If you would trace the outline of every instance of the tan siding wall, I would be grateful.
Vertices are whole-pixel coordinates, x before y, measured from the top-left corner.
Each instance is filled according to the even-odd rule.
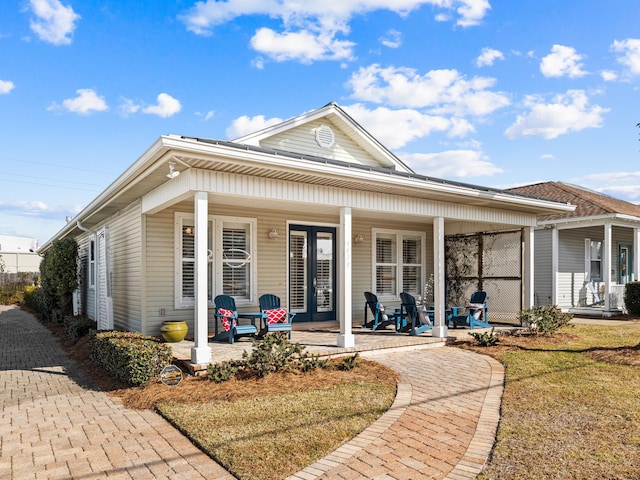
[[[142,331],[142,271],[141,224],[140,203],[136,202],[110,219],[107,225],[109,238],[109,255],[111,279],[111,293],[113,300],[114,327],[118,329],[136,331]]]
[[[371,166],[383,167],[369,155],[359,146],[332,124],[325,121],[321,122],[317,121],[296,128],[279,135],[266,139],[260,143],[262,147],[278,149],[304,154],[316,156]],[[334,145],[330,148],[323,148],[318,145],[315,139],[315,130],[322,125],[329,126],[334,133],[335,139]]]

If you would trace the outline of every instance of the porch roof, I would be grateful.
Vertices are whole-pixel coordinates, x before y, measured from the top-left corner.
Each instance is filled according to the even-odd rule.
[[[525,194],[441,179],[394,169],[380,168],[308,155],[219,140],[173,135],[161,137],[129,168],[53,237],[44,244],[40,250],[45,251],[54,239],[61,238],[85,228],[91,228],[135,201],[167,182],[168,162],[175,161],[177,172],[190,169],[215,171],[290,181],[300,183],[370,191],[456,204],[471,205],[487,208],[526,212],[539,215],[544,214],[571,211],[575,206],[565,202],[545,199]]]

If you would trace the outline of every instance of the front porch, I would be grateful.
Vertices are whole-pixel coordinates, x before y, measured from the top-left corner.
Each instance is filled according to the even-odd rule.
[[[448,329],[449,336],[445,338],[435,337],[428,332],[417,336],[411,336],[405,333],[397,334],[393,329],[373,331],[356,326],[351,330],[355,340],[353,347],[344,347],[337,345],[336,338],[340,331],[339,322],[327,322],[319,325],[310,324],[293,327],[291,342],[304,346],[306,352],[323,356],[351,355],[357,352],[374,351],[380,351],[388,349],[406,349],[443,347],[459,338],[466,338],[471,330],[467,328],[455,329]],[[209,340],[208,344],[212,350],[212,363],[242,359],[243,351],[251,351],[252,345],[250,338],[243,337],[238,339],[232,344],[225,342],[216,342]],[[206,364],[192,364],[191,359],[191,352],[194,345],[194,341],[185,339],[181,342],[171,344],[175,358],[179,362],[193,374],[206,369]],[[496,331],[502,329],[512,330],[514,326],[496,326]],[[490,330],[477,328],[473,332],[482,332]]]

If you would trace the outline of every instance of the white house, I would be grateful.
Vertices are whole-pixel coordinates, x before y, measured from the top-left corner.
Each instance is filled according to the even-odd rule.
[[[535,300],[542,305],[557,305],[568,312],[609,316],[623,311],[624,286],[628,281],[640,279],[640,206],[577,186],[559,182],[542,182],[511,189],[515,193],[534,195],[538,197],[567,202],[576,205],[575,211],[543,215],[539,219],[539,224],[535,232]]]
[[[0,270],[4,269],[4,273],[39,272],[41,258],[36,252],[38,248],[38,242],[35,238],[7,235],[0,235]]]
[[[434,275],[435,336],[445,337],[444,235],[477,232],[522,231],[524,254],[522,286],[517,298],[518,307],[533,305],[533,232],[539,215],[573,210],[570,204],[417,175],[334,103],[234,141],[225,141],[170,135],[161,137],[115,181],[40,249],[45,252],[56,238],[71,237],[78,241],[82,264],[80,298],[82,312],[97,320],[100,328],[118,328],[157,336],[164,320],[187,320],[195,340],[191,362],[201,364],[211,361],[209,334],[214,328],[212,299],[221,292],[233,296],[240,310],[256,311],[260,294],[275,293],[296,314],[296,322],[339,322],[338,345],[353,346],[352,326],[363,318],[364,291],[373,291],[386,303],[398,302],[403,290],[419,296],[428,277]]]

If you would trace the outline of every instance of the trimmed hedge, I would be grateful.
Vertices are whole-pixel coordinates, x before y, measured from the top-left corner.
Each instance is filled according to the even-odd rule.
[[[91,341],[90,352],[90,359],[110,372],[114,377],[123,382],[135,386],[140,385],[155,377],[159,376],[165,366],[172,363],[173,355],[171,346],[164,343],[156,338],[133,332],[109,331],[102,331],[96,333]]]
[[[635,281],[625,284],[624,299],[625,306],[629,314],[634,315],[640,315],[640,281]]]
[[[82,337],[88,334],[92,330],[96,330],[96,322],[85,316],[66,316],[63,320],[63,324],[66,335],[73,344],[74,344]]]
[[[24,295],[23,304],[34,311],[38,313],[42,314],[46,312],[46,300],[42,288],[35,286],[27,286],[24,290]]]

